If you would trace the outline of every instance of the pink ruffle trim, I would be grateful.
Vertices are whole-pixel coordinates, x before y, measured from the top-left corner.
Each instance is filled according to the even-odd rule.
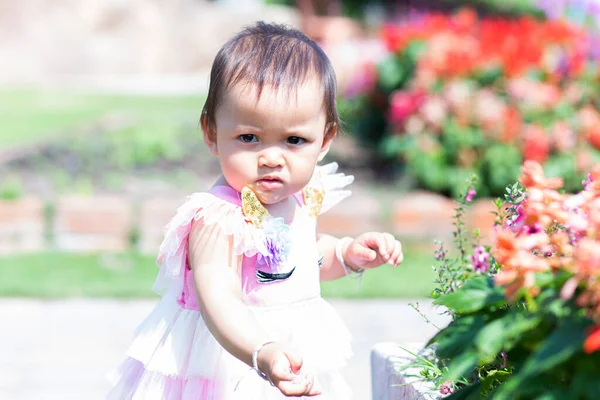
[[[107,399],[121,400],[128,399],[144,399],[179,400],[195,400],[199,399],[216,400],[223,399],[223,394],[219,392],[219,385],[213,380],[202,377],[194,377],[184,378],[165,376],[155,372],[147,371],[144,367],[143,363],[133,358],[127,358],[119,370],[120,376],[114,376],[114,389],[108,394]]]

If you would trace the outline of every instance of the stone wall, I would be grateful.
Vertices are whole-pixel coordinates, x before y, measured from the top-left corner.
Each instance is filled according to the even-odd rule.
[[[299,17],[295,10],[288,8],[263,6],[261,1],[230,1],[210,2],[205,0],[23,0],[0,0],[0,81],[9,82],[35,80],[59,80],[69,76],[112,75],[130,74],[155,75],[206,74],[219,47],[235,32],[257,20],[285,23],[295,27],[299,27]]]
[[[61,197],[54,202],[46,202],[35,197],[0,201],[0,253],[41,251],[51,249],[76,252],[105,251],[115,252],[136,248],[145,253],[152,254],[157,252],[167,223],[174,215],[178,206],[184,202],[185,198],[148,198],[138,202],[125,197],[113,196],[86,197],[69,195]],[[321,216],[318,223],[318,232],[339,236],[356,236],[367,231],[391,231],[401,239],[432,244],[433,239],[449,239],[452,229],[454,203],[446,198],[426,192],[412,192],[398,198],[390,207],[383,206],[375,196],[364,193],[356,193],[348,199]],[[493,215],[489,212],[495,210],[491,200],[483,199],[475,202],[466,215],[467,225],[471,228],[479,228],[488,244],[492,237]]]

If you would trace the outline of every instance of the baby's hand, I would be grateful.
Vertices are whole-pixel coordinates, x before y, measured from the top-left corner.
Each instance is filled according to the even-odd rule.
[[[272,343],[264,346],[258,354],[258,363],[259,369],[265,373],[272,384],[280,390],[284,395],[297,397],[306,396],[315,396],[321,394],[321,390],[313,375],[306,374],[301,370],[303,362],[301,357],[293,351],[278,343]]]
[[[386,263],[396,266],[403,261],[403,256],[401,244],[394,236],[388,233],[369,232],[361,235],[354,239],[348,246],[343,257],[345,262],[350,268],[357,269],[361,268],[365,269],[374,268]]]

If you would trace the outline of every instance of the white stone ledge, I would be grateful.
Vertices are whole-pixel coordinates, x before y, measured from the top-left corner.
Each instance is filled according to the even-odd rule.
[[[413,356],[401,348],[399,344],[391,342],[386,342],[375,345],[371,352],[372,400],[436,400],[442,397],[432,386],[418,380],[419,368],[409,368],[408,365],[413,360]],[[417,354],[422,348],[424,343],[406,343],[401,346]]]

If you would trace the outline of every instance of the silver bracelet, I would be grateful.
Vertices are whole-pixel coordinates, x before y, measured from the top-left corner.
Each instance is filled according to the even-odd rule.
[[[341,266],[342,266],[347,277],[351,279],[358,279],[362,278],[362,276],[365,270],[361,268],[357,270],[351,269],[353,268],[348,267],[343,258],[342,252],[344,247],[355,239],[348,237],[343,238],[339,239],[336,245],[335,252],[336,257]]]
[[[261,378],[269,382],[272,386],[276,386],[273,383],[266,374],[261,371],[258,367],[258,354],[263,347],[269,344],[274,343],[273,341],[269,341],[259,345],[253,350],[252,354],[252,358],[253,368]]]

